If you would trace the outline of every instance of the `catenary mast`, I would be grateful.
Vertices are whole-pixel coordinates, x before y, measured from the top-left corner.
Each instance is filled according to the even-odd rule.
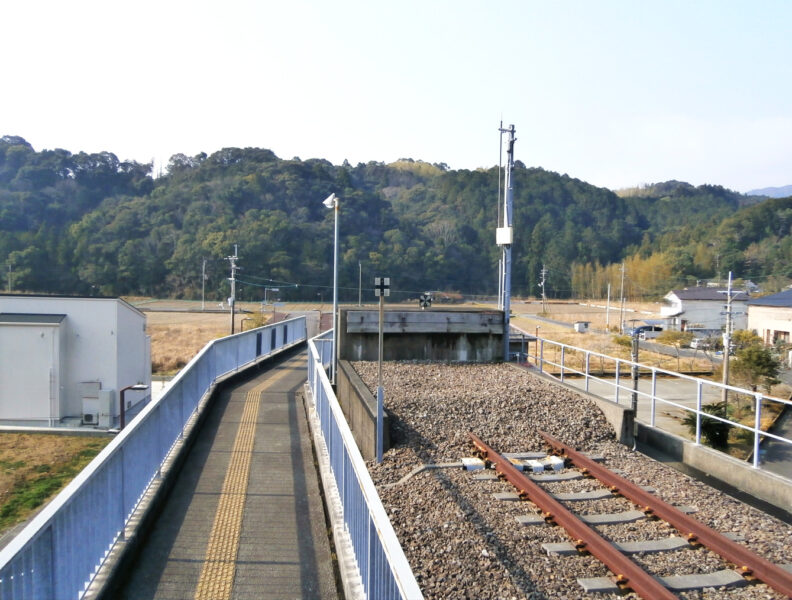
[[[512,173],[514,161],[515,125],[510,125],[508,129],[503,129],[502,122],[499,130],[502,138],[503,134],[508,134],[503,199],[503,209],[496,233],[496,241],[502,251],[501,265],[502,273],[502,297],[499,303],[504,312],[504,360],[508,361],[509,357],[510,309],[511,283],[511,248],[513,240],[512,215],[513,196]]]

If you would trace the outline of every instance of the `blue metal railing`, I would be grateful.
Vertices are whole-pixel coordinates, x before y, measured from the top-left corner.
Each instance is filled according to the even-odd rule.
[[[144,408],[79,475],[0,552],[0,600],[42,599],[75,600],[83,596],[115,544],[124,538],[129,521],[153,482],[161,476],[163,464],[170,459],[173,449],[182,439],[203,400],[218,380],[237,372],[265,357],[306,340],[306,322],[304,316],[209,342],[174,379],[164,395]]]
[[[332,341],[326,333],[308,341],[308,379],[322,433],[330,459],[330,465],[341,501],[345,528],[350,538],[366,598],[381,600],[398,599],[418,600],[423,596],[389,519],[328,379],[325,368],[333,357]]]

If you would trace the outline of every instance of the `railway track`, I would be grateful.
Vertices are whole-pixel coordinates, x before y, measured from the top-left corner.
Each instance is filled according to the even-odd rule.
[[[516,489],[515,495],[501,495],[501,499],[516,499],[529,501],[536,505],[540,514],[519,519],[522,524],[538,524],[547,523],[561,526],[570,537],[572,543],[546,544],[545,550],[552,554],[591,554],[606,566],[612,574],[612,578],[583,578],[578,581],[586,592],[633,592],[645,599],[677,598],[677,592],[710,588],[728,589],[763,583],[784,596],[792,597],[792,572],[770,562],[746,548],[737,541],[712,529],[687,514],[691,510],[673,506],[572,448],[545,433],[540,433],[553,454],[564,457],[552,461],[559,471],[548,476],[542,473],[547,465],[520,455],[501,455],[471,432],[470,438],[480,459]],[[654,553],[677,552],[685,549],[696,552],[706,548],[720,557],[724,564],[720,570],[662,577],[649,564]],[[640,542],[620,542],[610,540],[605,532],[609,524],[629,522],[645,523],[661,519],[680,534],[658,538],[656,534],[649,534],[650,539]],[[566,505],[579,504],[609,496],[626,498],[636,506],[637,510],[611,514],[585,515],[585,508],[574,512]],[[573,494],[553,494],[545,489],[549,483],[583,477],[595,479],[601,484],[601,489]],[[561,464],[571,465],[575,468],[561,472]],[[691,555],[691,565],[697,561],[696,555]],[[632,559],[630,555],[637,555],[641,560]],[[538,472],[530,477],[526,471]]]

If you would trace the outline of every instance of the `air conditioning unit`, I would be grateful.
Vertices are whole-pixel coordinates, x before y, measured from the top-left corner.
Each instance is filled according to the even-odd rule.
[[[100,409],[99,404],[99,398],[83,397],[82,402],[82,424],[98,426]]]
[[[99,390],[98,404],[99,408],[98,423],[99,427],[104,428],[110,428],[115,425],[114,421],[117,413],[114,390]]]
[[[100,410],[99,394],[101,387],[101,383],[97,381],[92,382],[80,382],[82,401],[82,424],[98,426]]]

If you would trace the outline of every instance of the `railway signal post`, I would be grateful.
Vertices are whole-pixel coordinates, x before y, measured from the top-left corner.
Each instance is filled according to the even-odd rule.
[[[384,390],[382,378],[383,345],[384,335],[384,297],[390,295],[390,278],[385,278],[375,277],[375,296],[379,298],[379,315],[378,338],[378,372],[377,405],[376,440],[376,446],[377,462],[382,463],[383,445],[384,398]]]

